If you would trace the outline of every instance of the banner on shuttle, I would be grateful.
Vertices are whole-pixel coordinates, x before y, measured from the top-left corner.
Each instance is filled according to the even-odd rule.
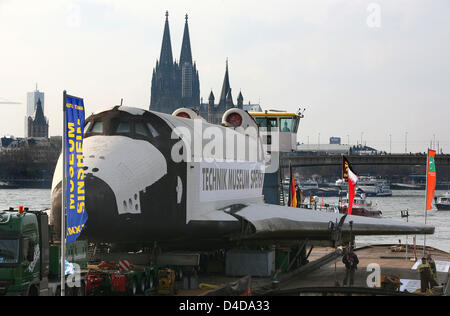
[[[200,162],[200,182],[201,186],[200,191],[200,200],[204,202],[219,201],[217,200],[245,199],[261,196],[264,180],[264,164],[255,162],[214,162]]]
[[[67,219],[67,228],[66,243],[70,243],[76,241],[84,227],[88,218],[85,206],[85,190],[83,152],[83,134],[85,118],[85,112],[83,99],[67,95],[65,95],[64,107],[65,123],[64,129],[65,145],[65,172],[66,182],[65,195]]]

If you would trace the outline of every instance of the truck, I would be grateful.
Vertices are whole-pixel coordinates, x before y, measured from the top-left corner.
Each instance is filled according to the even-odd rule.
[[[61,273],[60,268],[61,254],[60,242],[54,239],[53,227],[49,224],[47,211],[31,211],[20,206],[18,210],[11,208],[6,211],[0,211],[0,296],[59,296],[61,292]],[[160,270],[167,269],[169,264],[152,264],[152,259],[148,254],[112,253],[104,253],[90,254],[88,241],[80,240],[66,245],[66,264],[76,268],[71,272],[65,271],[66,282],[65,291],[65,296],[103,295],[119,294],[128,295],[143,295],[156,292],[159,282],[158,275]],[[198,264],[199,260],[198,255],[188,255],[184,254],[181,259],[180,265],[189,266]],[[173,258],[169,257],[169,262],[173,262]],[[178,273],[181,279],[182,274]]]
[[[10,209],[6,211],[0,211],[0,295],[29,296],[40,296],[59,295],[61,291],[60,282],[60,243],[52,240],[52,228],[48,223],[48,213],[41,211],[33,212],[19,206],[19,210]],[[67,245],[65,259],[78,267],[77,282],[73,282],[74,286],[67,288],[67,295],[81,295],[85,294],[88,245],[86,241],[79,241]],[[71,278],[68,274],[65,278]]]

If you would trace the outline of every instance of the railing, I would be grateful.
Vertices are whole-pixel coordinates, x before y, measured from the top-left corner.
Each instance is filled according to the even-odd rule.
[[[349,161],[351,161],[352,165],[426,165],[427,156],[422,154],[397,154],[393,155],[346,155]],[[293,167],[320,166],[338,166],[342,165],[342,155],[335,155],[320,153],[321,154],[315,153],[297,153],[282,153],[280,158],[282,167],[285,168],[289,166],[289,162]],[[436,155],[436,165],[441,166],[450,166],[450,155]]]

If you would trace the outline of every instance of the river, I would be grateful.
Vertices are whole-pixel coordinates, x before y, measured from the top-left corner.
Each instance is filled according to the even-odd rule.
[[[406,221],[406,219],[401,219],[400,215],[402,210],[408,210],[410,215],[409,222],[424,223],[425,218],[424,203],[424,191],[402,190],[393,190],[393,197],[370,197],[367,199],[377,204],[377,208],[383,211],[383,217]],[[11,207],[17,208],[20,204],[32,210],[42,210],[50,207],[50,197],[51,193],[50,189],[0,189],[0,210],[5,210]],[[435,226],[436,230],[434,235],[427,236],[427,245],[449,252],[450,252],[450,211],[436,211],[435,209],[427,213],[427,224]],[[398,243],[398,239],[405,243],[406,236],[381,236],[369,237],[357,237],[356,241],[357,245],[388,243]],[[337,202],[337,197],[326,197],[323,202],[333,204]],[[421,235],[416,237],[418,245],[423,245],[425,239]],[[442,195],[446,191],[437,191],[435,195]],[[409,243],[412,243],[412,236],[408,236]]]

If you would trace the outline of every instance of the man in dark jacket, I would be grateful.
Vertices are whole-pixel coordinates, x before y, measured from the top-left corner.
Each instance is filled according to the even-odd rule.
[[[359,260],[357,256],[353,251],[353,248],[347,248],[344,252],[342,261],[344,264],[346,268],[346,272],[343,284],[345,287],[347,284],[349,280],[349,286],[353,286],[354,282],[354,278],[355,272],[357,269],[357,265],[359,264]]]
[[[428,254],[427,257],[427,262],[430,267],[430,287],[431,289],[436,286],[438,286],[437,279],[437,269],[435,261],[432,258],[431,254]]]

